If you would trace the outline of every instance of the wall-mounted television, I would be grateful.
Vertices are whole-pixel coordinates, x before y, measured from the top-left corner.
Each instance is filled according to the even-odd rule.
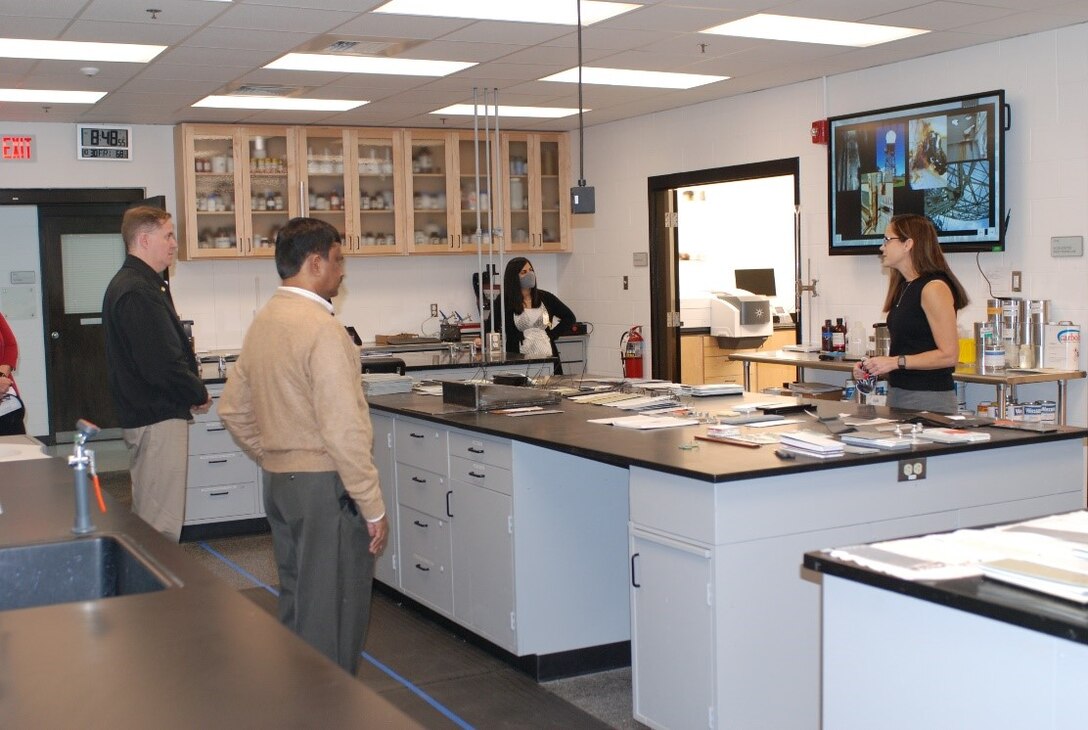
[[[887,224],[893,215],[910,212],[925,215],[935,224],[943,252],[1005,250],[1004,143],[1008,112],[1002,90],[986,92],[829,118],[829,254],[834,255],[874,254],[879,250]]]

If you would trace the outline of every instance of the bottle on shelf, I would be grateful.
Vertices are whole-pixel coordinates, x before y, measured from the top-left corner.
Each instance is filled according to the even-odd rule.
[[[825,322],[821,330],[821,351],[828,352],[832,351],[832,324],[830,319],[825,319]]]
[[[843,318],[836,318],[836,323],[832,328],[831,332],[832,342],[832,350],[836,352],[846,353],[847,328],[844,322]]]

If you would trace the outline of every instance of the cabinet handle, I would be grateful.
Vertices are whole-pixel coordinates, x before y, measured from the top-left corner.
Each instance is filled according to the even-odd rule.
[[[632,554],[630,561],[631,561],[631,583],[634,588],[640,588],[642,584],[635,582],[635,560],[639,557],[640,553],[636,553]]]
[[[482,473],[477,473],[473,471],[468,471],[468,475],[475,478],[481,479],[485,478],[486,475]]]
[[[422,565],[416,562],[415,567],[419,570],[420,570],[424,572],[429,572],[430,568]]]
[[[428,528],[430,524],[420,522],[419,520],[414,520],[413,523],[418,526],[424,528]]]
[[[410,478],[414,482],[422,484],[426,484],[428,480],[419,478],[419,477],[414,476]]]
[[[213,492],[209,493],[209,496],[214,497],[222,496],[226,496],[230,493],[228,492],[225,491],[221,492]]]
[[[425,434],[419,434],[412,432],[409,433],[410,437],[414,438],[421,439],[425,438]]]
[[[477,454],[483,454],[486,452],[482,449],[480,449],[473,447],[468,447],[467,449],[470,453]]]
[[[448,517],[453,518],[453,516],[450,507],[450,498],[452,494],[452,490],[448,490],[446,494],[446,510]]]
[[[213,459],[215,460],[210,460],[206,463],[213,464],[218,464],[227,463],[228,459]]]
[[[217,427],[207,427],[205,431],[209,433],[214,432],[218,432],[226,430],[224,426],[219,426]]]

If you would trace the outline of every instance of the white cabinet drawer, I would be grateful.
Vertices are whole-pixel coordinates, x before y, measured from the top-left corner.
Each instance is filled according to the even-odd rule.
[[[450,480],[469,484],[489,489],[512,496],[512,472],[508,469],[497,467],[484,463],[456,457],[450,457]]]
[[[447,477],[412,466],[400,464],[397,470],[397,498],[399,503],[427,514],[443,516],[447,516],[447,494],[449,489]]]
[[[191,487],[187,489],[186,499],[185,522],[208,521],[217,521],[227,518],[251,517],[257,515],[257,482],[252,481],[245,483],[213,486]]]
[[[511,469],[512,461],[512,449],[510,440],[497,440],[479,437],[479,435],[456,431],[449,431],[449,453],[451,457],[460,457],[507,469]]]
[[[397,418],[395,425],[396,460],[400,463],[406,464],[444,475],[448,470],[448,457],[446,431],[421,422],[401,419]]]
[[[196,455],[212,453],[225,453],[238,451],[239,447],[226,429],[225,425],[218,421],[212,422],[196,422],[189,425],[189,455]]]
[[[231,453],[205,454],[190,456],[188,462],[188,486],[193,487],[240,483],[252,481],[257,478],[257,467],[244,453],[236,451]]]
[[[218,405],[220,397],[222,393],[223,385],[208,386],[208,390],[209,394],[212,399],[212,405],[209,411],[203,414],[193,414],[194,421],[198,423],[218,421]]]
[[[448,521],[438,519],[403,506],[399,512],[401,553],[402,557],[401,570],[402,587],[406,593],[447,614],[452,614],[451,538]]]

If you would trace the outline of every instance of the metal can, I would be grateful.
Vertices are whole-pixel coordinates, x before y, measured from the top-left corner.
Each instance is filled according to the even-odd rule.
[[[1056,401],[1050,400],[1040,401],[1041,411],[1041,421],[1046,423],[1055,424],[1057,423],[1057,405]]]
[[[1006,415],[1009,420],[1020,421],[1024,420],[1024,404],[1019,402],[1014,401],[1007,404],[1006,411]]]
[[[989,416],[991,411],[992,403],[988,401],[980,401],[976,407],[976,411],[977,415],[982,416]]]
[[[1023,420],[1026,422],[1037,422],[1041,421],[1042,413],[1042,404],[1038,400],[1024,404],[1024,413]]]

